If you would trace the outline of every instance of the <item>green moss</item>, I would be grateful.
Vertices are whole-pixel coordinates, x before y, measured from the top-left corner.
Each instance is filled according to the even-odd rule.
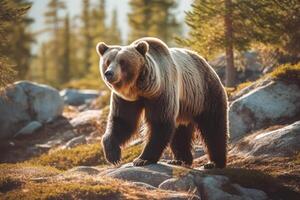
[[[3,199],[11,200],[20,199],[26,200],[30,200],[41,199],[39,200],[48,199],[117,199],[121,196],[116,188],[109,185],[98,184],[69,182],[51,183],[32,183],[28,182],[21,190],[14,190],[3,195]]]
[[[274,70],[266,75],[268,77],[270,77],[277,80],[280,80],[288,82],[296,83],[296,84],[300,85],[300,63],[298,63],[294,65],[288,64],[282,65],[278,67]]]
[[[59,150],[49,154],[44,154],[36,158],[34,158],[27,162],[34,164],[37,164],[45,166],[52,166],[58,169],[60,169],[64,170],[77,166],[84,165],[89,166],[98,165],[102,165],[106,163],[102,149],[100,144],[88,144],[84,145],[80,145],[74,148],[70,149]]]
[[[31,159],[26,163],[37,165],[47,166],[51,166],[61,170],[66,170],[72,168],[76,166],[82,166],[82,165],[86,166],[105,165],[110,164],[105,160],[102,146],[101,148],[100,142],[96,144],[90,144],[80,145],[74,148],[70,149],[59,150],[48,154],[44,154],[38,157]],[[142,149],[142,145],[138,145],[122,149],[122,163],[130,162],[139,155]]]
[[[288,188],[281,185],[277,179],[271,176],[257,170],[244,169],[240,168],[227,168],[225,169],[220,170],[222,169],[207,170],[208,175],[209,174],[222,175],[229,177],[229,178],[232,182],[240,184],[242,186],[249,188],[254,188],[265,191],[271,199],[295,199],[295,198],[298,194],[292,190]]]
[[[139,145],[136,145],[129,147],[123,149],[122,158],[122,163],[126,163],[131,162],[140,155],[140,154],[142,150],[143,146],[142,144],[137,144]]]

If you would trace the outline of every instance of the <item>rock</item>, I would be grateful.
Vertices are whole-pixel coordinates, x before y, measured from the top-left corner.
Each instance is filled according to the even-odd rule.
[[[237,191],[244,199],[263,200],[269,199],[268,198],[265,192],[255,189],[248,188],[244,188],[237,184],[232,184],[232,185]]]
[[[193,158],[196,159],[206,154],[205,153],[205,152],[202,146],[195,146],[194,149]]]
[[[57,146],[62,144],[62,140],[60,139],[52,139],[54,140],[49,140],[49,141],[43,144],[36,144],[35,146],[39,148],[46,149],[50,149]]]
[[[173,170],[171,166],[169,166],[162,164],[151,164],[153,165],[149,165],[142,167],[136,167],[128,165],[123,166],[107,173],[106,176],[135,182],[142,182],[146,183],[155,187],[158,187],[160,183],[172,177],[172,172]]]
[[[62,148],[63,149],[69,149],[74,147],[78,145],[85,144],[86,144],[87,141],[84,135],[83,135],[76,137],[67,142]]]
[[[256,156],[260,156],[264,155],[268,156],[289,156],[294,155],[300,151],[300,120],[290,125],[271,131],[265,131],[252,134],[244,138],[240,142],[239,140],[231,151],[231,153],[235,154],[242,153],[246,155]]]
[[[204,197],[204,199],[215,200],[220,200],[218,199],[227,200],[248,200],[246,199],[253,200],[264,200],[268,199],[267,195],[262,191],[254,189],[244,188],[236,184],[232,184],[227,177],[218,175],[209,175],[211,176],[202,177],[198,183],[200,185],[201,191],[201,197]]]
[[[0,131],[0,139],[13,137],[16,133],[18,131],[27,124],[32,121],[37,121],[41,123],[45,123],[50,121],[61,115],[63,110],[63,101],[59,94],[57,90],[49,86],[35,83],[27,81],[21,81],[16,83],[4,89],[3,95],[0,96]]]
[[[100,95],[99,91],[95,90],[83,90],[69,89],[65,89],[61,91],[60,90],[60,94],[66,104],[70,105],[77,106],[84,104],[100,96]]]
[[[157,189],[157,188],[151,185],[141,182],[132,182],[133,184],[137,186],[142,187],[149,190],[153,190]]]
[[[102,110],[89,110],[87,111],[81,112],[79,115],[71,120],[70,123],[74,128],[79,128],[84,127],[90,125],[94,125],[101,116],[102,112]]]
[[[79,174],[95,175],[100,173],[99,169],[95,168],[97,167],[83,166],[77,166],[79,167],[75,167],[67,171],[66,173],[72,174],[81,173]]]
[[[267,127],[267,126],[275,124],[282,120],[292,118],[299,114],[300,106],[300,89],[297,85],[280,81],[274,81],[270,80],[264,84],[254,89],[232,102],[230,106],[229,113],[229,119],[230,133],[231,139],[237,139],[250,132]]]
[[[105,170],[99,173],[97,176],[106,176],[121,179],[139,184],[146,188],[153,189],[157,187],[162,190],[175,191],[179,193],[183,192],[187,192],[195,197],[195,199],[200,199],[200,198],[216,200],[222,199],[229,200],[238,200],[249,199],[262,200],[267,199],[267,195],[262,191],[250,188],[245,188],[235,183],[231,182],[228,177],[221,175],[213,175],[208,173],[204,170],[193,169],[170,165],[163,163],[149,165],[141,167],[133,167],[131,162],[118,168]]]
[[[189,174],[189,175],[182,177],[180,177],[168,179],[161,183],[158,187],[161,189],[169,190],[180,191],[193,191],[197,190],[197,187],[194,182],[193,176]]]
[[[16,133],[14,137],[16,137],[22,135],[30,135],[32,134],[41,127],[42,127],[42,124],[40,122],[36,121],[33,121],[31,122],[21,129],[21,130]]]

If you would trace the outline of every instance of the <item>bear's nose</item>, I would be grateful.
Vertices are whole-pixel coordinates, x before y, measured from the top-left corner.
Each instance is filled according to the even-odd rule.
[[[113,71],[109,70],[107,70],[104,74],[107,80],[110,81],[113,79],[114,73]]]

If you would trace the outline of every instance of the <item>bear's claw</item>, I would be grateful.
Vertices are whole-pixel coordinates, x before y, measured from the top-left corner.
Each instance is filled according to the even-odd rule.
[[[216,168],[216,166],[214,162],[210,162],[208,163],[203,165],[203,168],[206,169],[212,169]]]
[[[180,166],[191,166],[184,161],[180,160],[170,160],[166,162],[168,163],[167,164],[175,165]]]

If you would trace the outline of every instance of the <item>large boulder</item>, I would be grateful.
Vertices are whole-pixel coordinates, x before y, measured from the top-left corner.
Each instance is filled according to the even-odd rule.
[[[252,134],[244,138],[240,141],[236,143],[231,151],[232,154],[238,154],[242,153],[245,156],[267,156],[268,158],[271,156],[292,156],[300,151],[300,120],[290,125],[284,126],[280,128],[270,131],[260,131],[257,133]]]
[[[286,120],[294,117],[300,114],[300,88],[298,85],[281,81],[276,81],[271,80],[267,81],[264,81],[264,84],[257,87],[247,93],[236,99],[231,103],[229,111],[229,117],[230,133],[231,139],[235,139],[240,138],[247,133],[255,131]]]
[[[27,81],[20,81],[6,88],[0,98],[0,138],[7,138],[11,137],[16,133],[23,127],[32,121],[36,121],[42,123],[50,122],[51,121],[62,114],[64,103],[57,90],[49,86],[35,83]]]
[[[69,89],[65,89],[61,91],[60,90],[60,94],[64,100],[65,103],[69,105],[78,106],[86,103],[96,98],[100,95],[99,91],[95,90],[85,90]]]

